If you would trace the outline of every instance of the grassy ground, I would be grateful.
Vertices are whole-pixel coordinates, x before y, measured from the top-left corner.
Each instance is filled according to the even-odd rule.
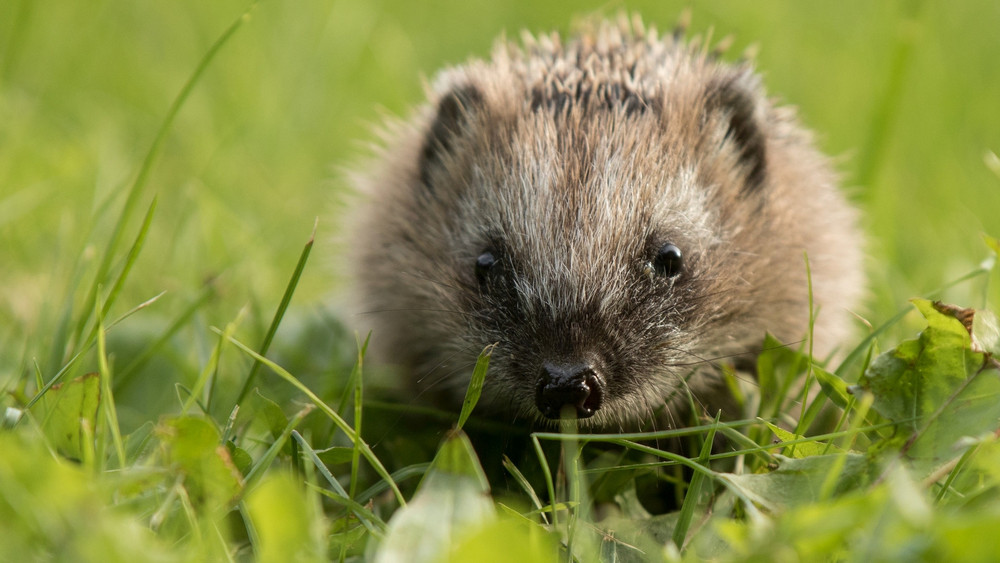
[[[0,4],[0,354],[1,405],[20,410],[56,375],[66,382],[96,371],[101,377],[54,389],[94,412],[96,443],[76,430],[67,444],[52,436],[58,409],[41,400],[33,412],[48,439],[42,446],[23,421],[3,438],[28,464],[5,466],[9,479],[24,479],[39,506],[47,493],[66,502],[35,513],[11,500],[12,488],[3,489],[5,506],[24,521],[21,546],[30,553],[32,535],[76,537],[82,529],[58,520],[85,513],[92,497],[120,506],[88,532],[96,545],[117,532],[122,555],[156,545],[165,558],[220,549],[205,537],[233,534],[232,545],[258,545],[245,525],[214,529],[200,509],[213,503],[197,496],[227,495],[229,465],[205,469],[203,491],[157,483],[144,496],[138,465],[162,476],[190,474],[177,452],[203,452],[195,446],[177,445],[174,423],[154,424],[166,413],[207,411],[212,422],[197,431],[216,444],[250,423],[243,417],[226,426],[234,403],[270,422],[254,432],[240,432],[239,451],[250,452],[255,484],[269,466],[268,444],[285,435],[277,459],[292,467],[295,439],[283,431],[302,404],[304,395],[263,368],[254,376],[268,398],[240,395],[253,361],[211,330],[233,324],[233,336],[258,350],[318,216],[316,241],[270,354],[339,412],[355,355],[350,319],[335,320],[327,310],[344,288],[334,258],[342,247],[336,216],[345,185],[339,171],[363,155],[381,113],[402,114],[421,98],[421,81],[443,65],[487,53],[495,35],[566,28],[574,16],[597,10],[612,12],[623,5],[580,1],[571,10],[556,2],[335,1],[262,2],[242,21],[248,2],[91,2],[10,0]],[[979,233],[1000,234],[1000,165],[991,154],[1000,151],[999,5],[983,2],[733,3],[693,5],[693,30],[736,35],[734,50],[759,42],[759,64],[770,91],[796,105],[828,153],[838,156],[847,192],[864,208],[870,240],[871,298],[863,315],[879,327],[908,302],[972,271],[991,254]],[[937,296],[964,306],[997,309],[1000,293],[995,273],[952,286]],[[297,530],[322,545],[329,530],[318,515],[318,497],[304,496],[298,508],[251,499],[240,505],[244,515],[278,506],[307,517]],[[73,464],[53,463],[44,445],[76,458],[91,472],[130,467],[126,483],[115,481],[95,493]],[[318,409],[295,428],[318,444],[331,444],[335,423]],[[684,4],[652,1],[625,4],[666,29]],[[880,339],[881,349],[889,349],[925,323],[913,314]],[[163,291],[160,298],[113,327],[100,351],[98,321],[105,327]],[[281,497],[285,481],[270,478],[260,494]],[[171,122],[171,108],[193,74],[196,78]],[[216,53],[212,48],[234,21],[240,22]],[[853,412],[845,421],[869,424],[868,414]],[[65,482],[66,491],[45,489],[53,481]],[[191,388],[200,404],[187,403]]]

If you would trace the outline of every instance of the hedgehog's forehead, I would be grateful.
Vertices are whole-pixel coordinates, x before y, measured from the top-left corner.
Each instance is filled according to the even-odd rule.
[[[502,150],[505,154],[484,165],[492,168],[477,170],[478,183],[491,193],[485,198],[496,206],[493,215],[516,227],[527,225],[532,231],[540,225],[550,225],[556,229],[552,235],[583,230],[607,231],[612,226],[624,232],[630,230],[646,231],[651,226],[688,222],[697,217],[699,224],[678,225],[685,231],[700,230],[707,212],[707,196],[710,186],[701,186],[697,171],[697,162],[693,162],[669,140],[664,138],[657,122],[649,118],[629,119],[620,114],[591,119],[534,117],[517,128]]]
[[[479,174],[479,184],[488,192],[482,200],[490,202],[484,227],[493,235],[498,235],[509,245],[530,254],[533,264],[546,257],[573,255],[588,263],[614,262],[616,257],[630,261],[651,243],[673,232],[710,236],[713,226],[705,188],[699,184],[693,167],[664,168],[646,167],[636,161],[641,155],[623,152],[586,159],[537,146],[532,150],[522,151],[521,157],[502,174]]]

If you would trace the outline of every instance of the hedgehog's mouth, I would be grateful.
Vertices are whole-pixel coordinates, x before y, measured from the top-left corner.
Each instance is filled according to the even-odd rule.
[[[536,386],[535,405],[544,417],[553,420],[564,418],[586,419],[592,417],[601,407],[605,400],[606,390],[605,379],[592,364],[582,363],[561,363],[547,362],[542,365]]]

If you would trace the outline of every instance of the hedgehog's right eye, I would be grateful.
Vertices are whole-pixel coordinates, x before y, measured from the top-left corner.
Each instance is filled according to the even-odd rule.
[[[656,274],[670,278],[675,277],[681,273],[683,264],[682,253],[680,249],[675,245],[671,243],[666,243],[658,249],[657,254],[652,263],[653,268]]]
[[[475,269],[476,276],[480,284],[485,284],[491,271],[496,268],[498,261],[492,252],[488,251],[484,251],[476,260]]]

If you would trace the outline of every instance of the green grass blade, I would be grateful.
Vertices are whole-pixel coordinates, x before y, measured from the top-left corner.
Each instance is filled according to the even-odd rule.
[[[44,385],[44,380],[41,371],[40,367],[37,362],[32,363],[34,367],[35,383],[37,388],[41,389]]]
[[[567,439],[561,441],[561,460],[560,464],[561,474],[565,477],[566,495],[569,504],[573,505],[574,509],[569,512],[567,526],[567,559],[579,551],[593,551],[589,545],[580,548],[578,542],[582,538],[579,533],[580,529],[579,522],[585,519],[587,510],[589,506],[579,470],[581,447],[576,435],[578,430],[577,419],[564,417],[559,421],[561,433],[566,435]]]
[[[355,430],[360,437],[362,431],[363,395],[363,361],[366,353],[370,338],[370,332],[364,342],[358,343],[359,347],[358,357],[355,365],[352,371],[351,379],[354,383],[354,398]],[[350,496],[353,498],[357,491],[358,472],[360,459],[360,450],[357,442],[355,441],[352,454],[351,467]]]
[[[191,388],[187,399],[181,407],[181,414],[187,414],[190,409],[198,400],[200,395],[206,387],[211,376],[217,370],[221,356],[223,346],[227,338],[230,338],[240,323],[245,312],[244,308],[237,317],[237,319],[227,325],[223,333],[219,338],[208,361],[201,371],[193,387]],[[205,405],[206,413],[210,408],[210,402],[206,401]]]
[[[280,436],[272,442],[270,446],[254,465],[245,477],[243,487],[238,495],[236,500],[241,500],[246,494],[264,474],[285,444],[290,439],[291,434],[308,414],[315,408],[311,405],[307,405],[291,418]]]
[[[761,465],[767,465],[775,463],[775,458],[770,452],[765,449],[761,449],[759,444],[739,431],[724,424],[717,425],[717,433],[721,433],[731,444],[734,449],[734,453],[738,452],[742,455],[751,455],[755,457]],[[719,454],[712,454],[711,459],[718,459]],[[741,451],[739,447],[750,448]]]
[[[114,226],[93,281],[84,303],[92,303],[96,299],[98,288],[106,278],[113,262],[114,256],[128,220],[149,177],[156,159],[177,115],[210,63],[235,33],[249,18],[257,4],[255,0],[222,34],[208,50],[171,104],[126,196],[124,205]],[[78,322],[73,341],[78,341],[89,316],[84,314]]]
[[[225,444],[231,440],[234,440],[233,433],[236,421],[239,411],[239,406],[236,404],[230,412],[230,414],[226,421],[226,423],[221,432],[220,443]]]
[[[704,434],[715,428],[741,428],[759,424],[759,419],[744,419],[728,422],[721,422],[717,425],[713,424],[705,424],[669,430],[650,432],[620,433],[613,434],[591,433],[583,433],[572,435],[573,438],[585,441],[632,440],[650,442],[661,440],[666,440],[683,437]],[[542,439],[557,440],[569,439],[569,435],[555,432],[536,432],[531,435]]]
[[[285,291],[262,343],[258,350],[258,355],[262,357],[266,354],[289,305],[307,261],[315,240],[316,225],[314,224],[313,232],[301,253],[295,269],[286,287]],[[261,361],[255,360],[235,402],[242,403],[250,389],[261,366]]]
[[[809,399],[809,394],[813,387],[815,377],[813,367],[815,319],[818,313],[814,300],[811,267],[808,254],[803,254],[807,276],[808,298],[808,306],[809,314],[807,340],[808,346],[806,362],[806,373],[801,393],[800,404],[802,408],[794,433],[799,435],[803,435],[818,415],[825,401],[822,394],[818,394],[815,401],[810,404]]]
[[[684,499],[673,534],[672,539],[679,550],[683,549],[694,513],[700,499],[700,493],[706,477],[704,473],[696,472],[693,476]],[[702,446],[697,462],[706,466],[709,462],[716,432],[715,426],[709,432]],[[720,420],[721,411],[716,416],[714,422],[717,426]]]
[[[457,426],[458,430],[462,428],[468,419],[477,403],[481,395],[485,379],[494,345],[490,345],[485,348],[478,357],[464,400]]]
[[[82,260],[78,260],[77,266],[67,283],[61,312],[52,335],[46,368],[54,370],[63,364],[69,349],[67,343],[75,328],[71,328],[75,305],[74,293],[83,283],[83,271]]]
[[[317,490],[338,504],[343,506],[355,514],[361,524],[376,537],[384,535],[386,528],[386,523],[366,507],[352,499],[318,456],[315,451],[297,431],[293,431],[292,437],[299,445],[315,467],[334,490],[333,492],[317,487]]]
[[[108,363],[103,320],[104,316],[99,299],[95,304],[95,308],[98,351],[98,359],[101,393],[101,399],[99,403],[99,408],[104,411],[106,421],[104,426],[110,431],[113,443],[118,460],[118,469],[126,468],[126,457],[111,386],[112,374]],[[103,463],[103,455],[96,461]]]
[[[503,467],[513,476],[515,480],[522,489],[529,497],[532,503],[538,511],[542,511],[544,506],[540,499],[528,480],[523,474],[505,454],[502,460]],[[547,523],[547,516],[542,512],[543,519]]]
[[[118,374],[114,383],[114,390],[120,391],[128,386],[135,374],[139,372],[151,358],[167,344],[190,320],[194,315],[215,293],[214,286],[210,283],[204,286],[197,296],[182,312],[166,330],[123,369]]]
[[[551,511],[553,515],[552,523],[558,522],[558,515],[556,508],[557,498],[555,492],[555,485],[550,466],[541,445],[539,433],[533,433],[531,437],[533,447],[542,470],[549,499],[549,503],[548,507]],[[565,436],[557,433],[553,435],[560,438]]]
[[[359,444],[362,453],[380,477],[387,482],[401,506],[406,504],[404,497],[389,473],[381,462],[372,451],[370,447],[341,416],[332,409],[314,393],[291,374],[278,365],[257,353],[241,342],[232,337],[226,338],[240,349],[269,368],[277,375],[306,395],[313,403],[317,407],[336,424],[339,429],[347,435],[349,439]],[[212,329],[218,333],[223,334],[217,329]]]
[[[65,375],[76,363],[87,350],[82,350],[75,355],[47,382],[45,384],[25,405],[25,409],[31,408],[37,401],[41,399],[50,388],[61,380]]]
[[[948,477],[942,485],[934,498],[934,505],[940,505],[949,492],[956,494],[952,488],[954,482],[975,455],[981,449],[982,442],[975,444],[968,448],[954,464],[954,465],[948,473]],[[997,436],[993,435],[990,439],[995,440]]]
[[[354,395],[357,389],[358,383],[355,378],[361,378],[361,371],[359,368],[358,359],[356,359],[349,378],[339,399],[336,408],[337,412],[344,412],[347,408],[349,403],[354,403]],[[363,349],[366,353],[368,342],[370,341],[371,331],[366,336],[365,342],[363,344],[357,341],[358,337],[356,334],[356,346],[359,351]]]
[[[888,329],[900,322],[912,309],[908,307],[900,311],[886,322],[881,325],[870,333],[847,355],[834,372],[836,375],[849,382],[854,380],[847,377],[848,373],[860,361],[863,356],[868,356],[877,338],[889,330]]]
[[[109,323],[105,326],[105,330],[108,331],[128,318],[139,311],[148,307],[155,303],[168,292],[163,291],[158,294],[134,307]]]
[[[86,342],[84,346],[72,357],[63,366],[50,380],[40,387],[37,393],[29,400],[25,406],[26,409],[32,406],[54,385],[61,381],[71,369],[75,367],[78,360],[94,345],[93,337],[92,339]],[[130,310],[107,326],[105,330],[108,330],[132,314],[144,308],[158,300],[165,293],[161,293]],[[92,335],[94,338],[99,333],[95,331]],[[40,370],[36,375],[41,378]]]
[[[404,467],[391,473],[392,481],[397,483],[415,477],[423,477],[429,469],[431,464],[430,462],[423,462]],[[384,480],[380,480],[371,486],[359,495],[356,500],[360,503],[366,503],[388,490],[389,486]]]
[[[706,465],[680,455],[625,440],[614,439],[609,442],[629,447],[638,451],[648,453],[660,458],[671,460],[691,468],[696,474],[702,474],[721,483],[737,498],[742,502],[748,515],[754,518],[759,518],[760,514],[750,497],[746,495],[739,485],[731,480],[727,474],[716,472]]]
[[[819,499],[824,500],[831,498],[838,480],[847,460],[847,456],[850,451],[851,444],[859,432],[859,429],[866,419],[868,411],[872,406],[874,397],[870,394],[865,394],[860,400],[857,408],[856,413],[848,432],[848,436],[850,436],[850,442],[845,445],[840,453],[831,466],[825,477],[820,489]]]
[[[154,197],[145,215],[138,234],[127,254],[125,262],[119,274],[115,280],[107,296],[104,300],[103,308],[99,312],[102,317],[106,317],[111,307],[116,300],[144,245],[155,211],[157,204],[157,198]],[[93,330],[97,330],[96,324]]]

